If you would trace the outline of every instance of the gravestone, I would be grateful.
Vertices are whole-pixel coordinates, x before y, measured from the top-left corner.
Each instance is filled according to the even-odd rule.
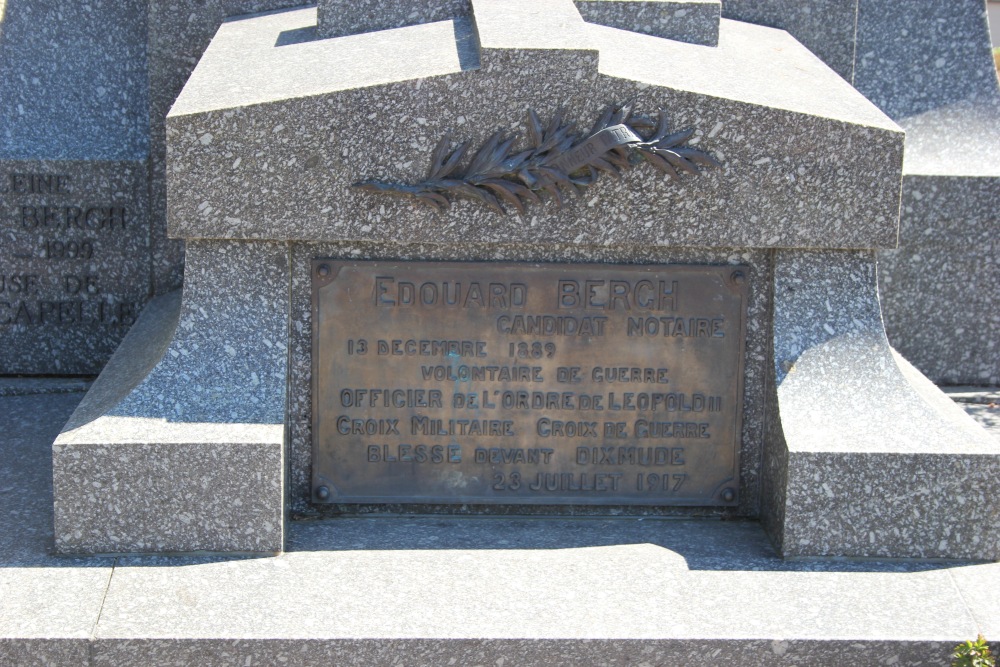
[[[145,8],[139,1],[75,3],[10,0],[4,4],[0,45],[0,192],[0,326],[5,344],[0,348],[0,374],[96,374],[134,322],[150,292],[147,154]]]
[[[691,44],[584,21],[572,0],[475,0],[446,20],[398,17],[398,28],[320,39],[346,22],[336,3],[227,20],[207,49],[167,117],[169,233],[186,241],[185,292],[153,301],[53,445],[56,547],[60,552],[280,551],[285,516],[417,510],[477,514],[552,512],[758,518],[786,556],[996,558],[1000,553],[993,483],[1000,465],[997,443],[888,347],[878,305],[875,254],[896,244],[905,135],[894,122],[785,31],[720,19],[717,46]]]
[[[899,248],[880,253],[880,285],[889,339],[901,354],[937,383],[994,386],[1000,383],[1000,304],[995,287],[1000,277],[1000,87],[993,61],[985,7],[981,0],[958,0],[948,3],[918,2],[910,12],[893,12],[894,4],[875,0],[859,2],[858,55],[854,85],[907,131]]]
[[[194,0],[187,2],[97,0],[83,4],[38,0],[7,0],[0,10],[0,263],[0,327],[5,343],[0,351],[0,375],[97,375],[150,297],[181,286],[184,244],[166,236],[165,156],[164,121],[168,110],[224,16],[299,4],[298,0]]]

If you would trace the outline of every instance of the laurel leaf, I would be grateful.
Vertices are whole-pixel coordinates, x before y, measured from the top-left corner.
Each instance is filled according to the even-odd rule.
[[[543,128],[540,120],[536,113],[533,109],[529,109],[528,114],[528,125],[529,135],[533,146],[539,146],[543,140]]]
[[[604,129],[609,126],[609,122],[614,111],[614,107],[610,104],[594,124],[589,134],[591,136]]]
[[[508,139],[496,147],[487,164],[483,171],[488,172],[497,170],[502,164],[504,160],[508,157],[510,150],[517,138],[515,136]]]
[[[570,180],[574,185],[579,186],[587,187],[593,184],[597,179],[599,175],[596,169],[589,165],[584,168],[586,171],[586,176],[570,176]]]
[[[480,199],[480,192],[478,188],[468,182],[460,181],[449,188],[466,197],[476,199]]]
[[[673,167],[678,168],[691,174],[696,175],[700,173],[696,166],[685,158],[674,151],[670,150],[654,149],[656,154],[666,159]]]
[[[552,167],[544,166],[539,170],[546,175],[556,183],[561,186],[568,188],[572,186],[567,174],[558,169]]]
[[[653,130],[656,126],[650,119],[643,117],[630,119],[628,125],[635,131],[644,131]]]
[[[515,173],[534,152],[529,150],[527,151],[523,151],[507,158],[499,167],[503,174],[508,175]]]
[[[553,133],[548,135],[545,140],[537,149],[539,153],[550,151],[556,147],[560,143],[567,138],[572,127],[571,124],[560,128]],[[557,154],[555,155],[550,155],[548,159],[554,159],[560,156]]]
[[[545,133],[546,137],[550,137],[556,133],[560,129],[565,109],[559,108],[553,116]]]
[[[556,203],[557,208],[560,209],[564,206],[564,201],[560,193],[558,188],[553,184],[547,184],[541,187],[546,192],[547,192]]]
[[[467,175],[472,175],[480,173],[491,158],[501,138],[501,132],[498,131],[491,136],[475,155],[467,170]]]
[[[463,142],[453,151],[442,166],[436,178],[445,178],[451,174],[457,166],[464,155],[468,146],[468,142]]]
[[[621,124],[624,119],[628,113],[629,109],[626,105],[622,105],[615,110],[610,121],[610,126]]]
[[[438,178],[451,142],[451,133],[447,132],[440,140],[433,151],[427,176],[427,180]]]
[[[664,137],[655,142],[657,148],[667,149],[684,143],[694,134],[694,129],[688,129]]]
[[[447,208],[448,200],[434,193],[418,194],[415,198],[418,203],[429,207],[437,213],[442,213],[444,208]],[[444,204],[441,203],[443,200]]]
[[[673,179],[678,179],[679,177],[675,169],[663,158],[651,151],[641,151],[641,155],[655,168]]]
[[[665,110],[660,110],[659,112],[656,130],[653,137],[650,141],[657,142],[665,138],[669,129],[668,118]]]
[[[537,189],[539,180],[529,169],[522,169],[517,172],[517,176],[529,189]]]
[[[492,180],[481,184],[485,187],[488,188],[506,202],[515,208],[520,215],[525,215],[526,210],[520,199],[508,188],[506,183],[493,181]]]
[[[604,154],[601,158],[623,171],[628,169],[630,165],[627,153],[615,149]]]
[[[521,184],[511,181],[499,179],[490,179],[483,182],[486,183],[498,182],[502,184],[522,199],[541,205],[542,201],[535,192]]]
[[[501,215],[505,215],[507,213],[493,194],[484,188],[476,188],[479,192],[479,198],[493,210]]]
[[[693,162],[704,167],[715,168],[722,168],[722,165],[710,155],[701,151],[691,148],[674,148],[673,151]]]
[[[591,159],[590,164],[591,166],[604,172],[611,174],[615,179],[620,180],[622,175],[620,170],[615,165],[600,157]]]

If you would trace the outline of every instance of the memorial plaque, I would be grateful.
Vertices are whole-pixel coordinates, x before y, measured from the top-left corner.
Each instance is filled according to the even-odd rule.
[[[424,503],[730,505],[737,504],[747,286],[745,267],[726,266],[351,262],[317,259],[313,263],[313,501],[344,503]]]

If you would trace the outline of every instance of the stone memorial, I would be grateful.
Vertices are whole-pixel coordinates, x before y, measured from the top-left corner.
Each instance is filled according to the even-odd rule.
[[[693,44],[585,21],[572,0],[476,1],[386,19],[403,27],[359,24],[341,38],[352,12],[338,3],[226,20],[213,39],[166,118],[169,232],[186,243],[185,294],[154,301],[54,444],[56,546],[61,552],[281,551],[285,517],[412,510],[478,514],[561,512],[758,518],[784,556],[996,558],[1000,547],[990,486],[1000,464],[996,442],[890,349],[882,326],[875,277],[876,252],[896,245],[905,135],[893,121],[784,31],[720,19],[717,46]]]
[[[0,375],[99,375],[77,404],[83,379],[18,378],[0,387],[0,427],[8,439],[0,486],[0,582],[0,663],[21,665],[278,664],[741,664],[755,665],[942,664],[957,640],[998,636],[996,595],[1000,554],[1000,444],[930,381],[992,380],[988,300],[970,301],[967,331],[929,310],[934,327],[969,350],[928,372],[925,355],[894,350],[886,333],[913,334],[880,307],[880,286],[897,315],[916,304],[901,288],[937,281],[954,303],[963,281],[939,268],[920,276],[921,243],[895,250],[900,238],[953,239],[941,221],[989,244],[995,197],[988,130],[946,145],[951,117],[991,118],[996,80],[951,63],[965,47],[927,49],[929,77],[896,66],[914,44],[910,20],[883,0],[421,0],[417,2],[248,0],[51,3],[46,0],[0,0],[0,191],[4,230],[0,259]],[[973,0],[931,7],[942,33],[983,27]],[[105,28],[116,49],[83,37]],[[52,462],[19,475],[23,460]]]

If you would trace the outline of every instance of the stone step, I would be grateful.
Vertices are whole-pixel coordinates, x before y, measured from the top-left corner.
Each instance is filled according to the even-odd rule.
[[[781,560],[756,522],[636,519],[385,517],[291,523],[286,552],[276,556],[124,557],[69,558],[52,556],[51,442],[83,393],[13,395],[15,387],[0,393],[0,662],[0,664],[70,666],[324,664],[381,665],[691,665],[709,659],[720,665],[948,665],[952,647],[981,633],[994,643],[1000,640],[1000,564],[963,561]]]

